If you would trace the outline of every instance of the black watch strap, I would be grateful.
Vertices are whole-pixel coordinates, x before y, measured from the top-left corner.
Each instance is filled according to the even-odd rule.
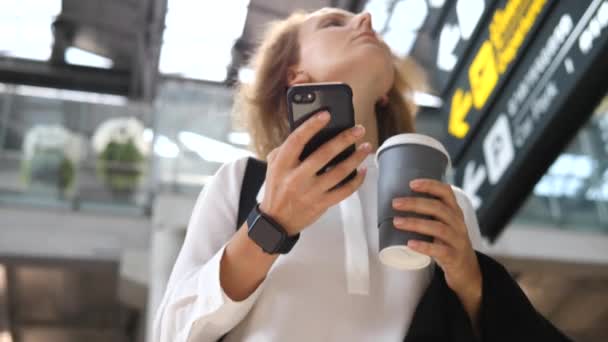
[[[248,231],[248,236],[267,253],[272,254],[286,254],[291,251],[291,250],[299,239],[299,234],[290,237],[282,226],[270,217],[261,212],[259,208],[259,204],[256,204],[247,217]]]
[[[285,234],[285,238],[282,243],[283,244],[280,244],[278,249],[278,253],[282,254],[286,254],[290,252],[295,245],[296,243],[299,239],[300,235],[299,233],[293,236],[291,236],[286,233]]]

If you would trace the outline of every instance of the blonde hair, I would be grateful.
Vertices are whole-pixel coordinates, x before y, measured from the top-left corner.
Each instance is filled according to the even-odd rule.
[[[306,20],[308,13],[304,12],[295,12],[286,19],[272,23],[267,30],[256,52],[250,62],[250,66],[254,71],[254,78],[252,82],[240,84],[237,90],[235,102],[234,113],[238,123],[246,128],[251,137],[250,149],[254,151],[260,159],[265,160],[267,155],[275,148],[281,145],[290,133],[287,115],[287,107],[285,96],[288,85],[287,75],[290,67],[299,63],[299,50],[298,31],[301,24]],[[388,94],[388,102],[384,104],[377,104],[376,109],[378,132],[378,145],[394,134],[414,132],[414,114],[417,108],[406,94],[412,90],[405,77],[408,68],[402,68],[407,64],[395,57],[393,62],[395,73],[394,82]]]

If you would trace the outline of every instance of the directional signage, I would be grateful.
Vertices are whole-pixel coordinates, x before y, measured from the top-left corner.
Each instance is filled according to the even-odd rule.
[[[451,89],[443,95],[446,104],[443,109],[443,116],[448,123],[444,142],[454,161],[457,165],[463,152],[472,139],[477,127],[483,120],[485,114],[506,83],[519,58],[525,51],[528,45],[534,36],[537,29],[541,27],[544,16],[556,2],[547,0],[501,0],[494,2],[495,6],[488,16],[489,20],[485,21],[480,34],[472,45],[471,52],[467,56],[467,62],[460,67],[456,74]]]
[[[445,18],[437,32],[436,52],[433,78],[435,90],[440,94],[443,94],[450,82],[455,71],[459,68],[480,30],[484,25],[489,13],[493,13],[496,0],[458,0],[447,3],[445,6],[450,6],[446,10]]]
[[[474,140],[461,154],[455,176],[455,183],[460,186],[472,197],[484,235],[494,239],[528,195],[536,183],[561,151],[590,116],[594,108],[608,90],[608,6],[608,0],[587,1],[558,1],[549,9],[541,27],[531,36],[522,29],[520,40],[531,39],[525,51],[514,51],[508,56],[522,55],[492,104],[478,107],[483,111],[476,111],[475,101],[486,101],[493,92],[489,85],[500,83],[500,70],[507,70],[512,62],[508,58],[502,59],[503,67],[496,63],[490,71],[478,67],[484,80],[491,78],[493,82],[483,83],[479,88],[471,81],[471,90],[462,90],[456,99],[457,112],[465,112],[462,108],[469,107],[469,114],[463,117],[468,120],[472,112],[480,118],[476,128],[470,122],[464,123],[473,131],[465,133]],[[537,17],[547,6],[541,1],[537,1]],[[529,16],[529,27],[534,26],[533,16]],[[494,76],[485,76],[488,71]],[[474,95],[480,88],[482,93]]]

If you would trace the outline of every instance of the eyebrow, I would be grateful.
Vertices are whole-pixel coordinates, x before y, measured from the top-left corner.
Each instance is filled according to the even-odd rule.
[[[316,27],[319,27],[323,21],[331,18],[332,19],[337,19],[335,18],[344,19],[345,19],[351,16],[347,14],[347,13],[339,11],[331,11],[333,12],[329,12],[319,15],[316,19]]]

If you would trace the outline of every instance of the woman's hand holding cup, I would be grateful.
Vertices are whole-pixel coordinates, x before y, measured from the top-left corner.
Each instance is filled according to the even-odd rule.
[[[451,289],[458,293],[480,291],[481,285],[481,273],[475,252],[470,241],[463,213],[457,202],[456,197],[450,185],[433,179],[417,179],[410,182],[411,189],[416,192],[429,195],[433,198],[411,197],[393,199],[393,209],[404,212],[411,212],[430,217],[426,218],[402,217],[398,216],[394,218],[394,224],[397,229],[414,232],[434,237],[434,242],[423,241],[412,239],[407,242],[407,246],[416,251],[434,258],[445,274],[446,282]]]
[[[264,197],[260,205],[260,210],[283,226],[289,235],[295,235],[316,221],[328,209],[349,196],[359,188],[365,177],[366,171],[364,167],[358,170],[356,177],[338,188],[331,190],[361,164],[370,153],[371,147],[369,143],[361,144],[352,155],[324,173],[317,175],[318,171],[349,146],[361,140],[365,133],[364,127],[359,125],[343,132],[318,148],[304,160],[300,162],[299,158],[306,144],[324,127],[329,123],[330,115],[326,112],[322,112],[309,119],[291,133],[281,146],[274,149],[267,157],[268,164]]]

